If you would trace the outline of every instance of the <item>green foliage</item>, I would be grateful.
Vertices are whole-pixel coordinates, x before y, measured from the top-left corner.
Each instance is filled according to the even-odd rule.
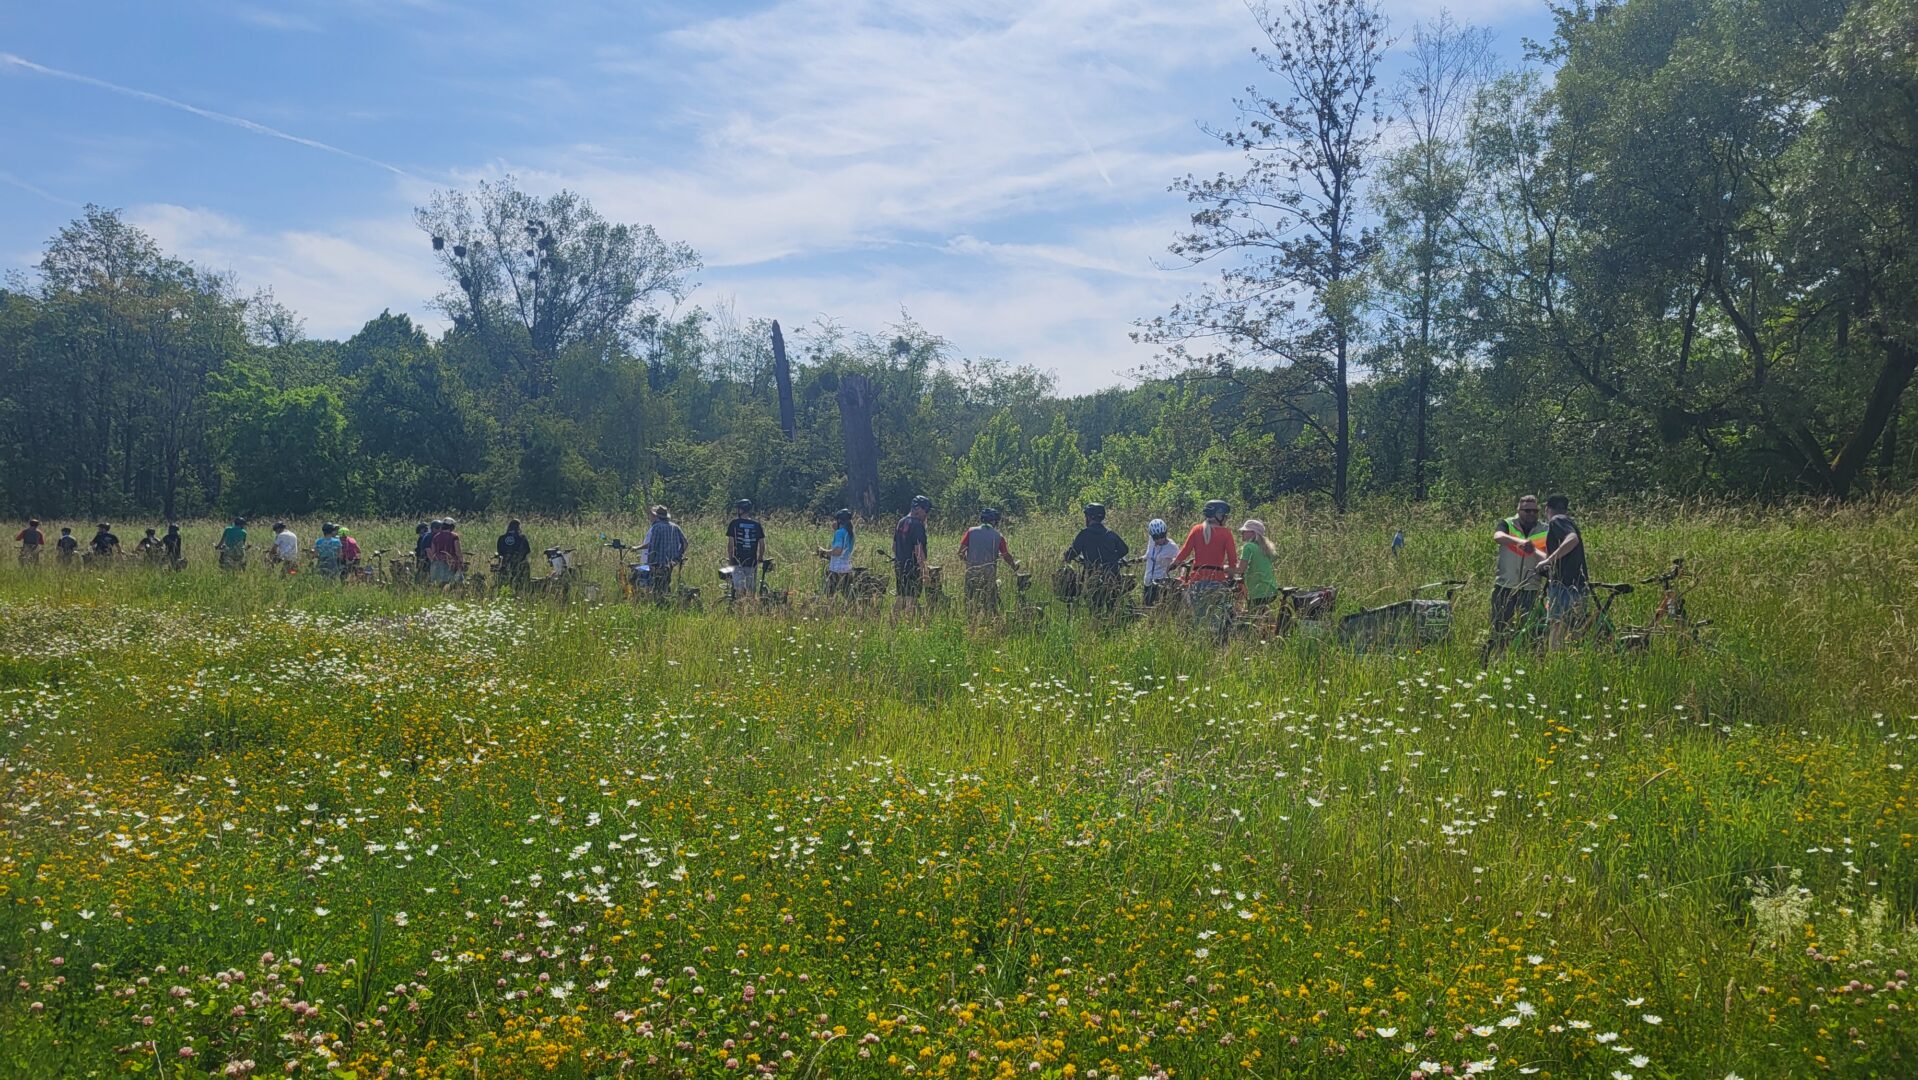
[[[334,390],[317,385],[277,391],[255,372],[238,367],[227,374],[212,398],[215,440],[221,451],[225,476],[221,501],[228,511],[251,514],[288,512],[300,514],[358,507],[355,447],[343,406]]]

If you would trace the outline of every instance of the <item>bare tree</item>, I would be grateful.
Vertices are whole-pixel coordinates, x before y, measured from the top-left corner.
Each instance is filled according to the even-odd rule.
[[[1204,179],[1189,175],[1172,186],[1195,205],[1190,231],[1178,237],[1169,251],[1192,265],[1220,262],[1219,281],[1142,325],[1137,336],[1166,346],[1169,358],[1242,383],[1277,424],[1299,424],[1330,451],[1329,489],[1336,507],[1345,509],[1350,455],[1349,361],[1356,327],[1354,281],[1376,248],[1376,238],[1359,224],[1360,191],[1383,127],[1376,70],[1388,46],[1385,21],[1373,0],[1292,0],[1278,9],[1261,4],[1251,10],[1268,43],[1254,53],[1280,85],[1277,97],[1252,87],[1235,103],[1240,119],[1232,129],[1204,129],[1250,160],[1245,174]]]

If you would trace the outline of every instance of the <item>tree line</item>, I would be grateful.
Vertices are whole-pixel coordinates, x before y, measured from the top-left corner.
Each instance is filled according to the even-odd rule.
[[[700,258],[647,226],[608,222],[578,195],[532,196],[510,180],[437,195],[417,212],[422,251],[443,273],[443,334],[386,311],[344,341],[314,340],[269,291],[243,296],[228,279],[169,256],[117,212],[93,206],[49,241],[38,265],[0,288],[0,501],[14,515],[362,512],[498,508],[563,514],[647,506],[714,511],[743,496],[772,509],[892,511],[914,494],[1020,512],[1062,509],[1082,500],[1187,511],[1214,494],[1253,504],[1284,496],[1472,500],[1545,485],[1589,499],[1658,492],[1839,497],[1905,487],[1918,475],[1908,391],[1918,355],[1918,0],[1639,0],[1555,7],[1556,30],[1514,70],[1497,69],[1486,32],[1441,17],[1396,36],[1370,0],[1294,0],[1257,10],[1266,80],[1234,100],[1235,121],[1206,129],[1245,158],[1244,172],[1175,181],[1193,213],[1170,254],[1212,272],[1209,285],[1134,327],[1164,361],[1123,388],[1063,398],[1040,367],[959,355],[929,327],[799,326],[684,305]],[[1394,50],[1404,54],[1396,80],[1381,76]]]

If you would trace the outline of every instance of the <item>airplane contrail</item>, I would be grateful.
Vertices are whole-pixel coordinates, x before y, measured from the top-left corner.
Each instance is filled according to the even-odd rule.
[[[287,132],[241,117],[203,108],[155,93],[130,87],[82,74],[49,67],[8,52],[0,52],[0,64],[41,75],[107,90],[121,95],[183,111],[201,118],[239,128],[252,133],[282,140],[372,165],[401,177],[416,178],[413,174],[392,164],[323,142]]]
[[[27,182],[4,170],[0,170],[0,182],[30,193],[48,201],[65,207],[78,208],[81,204],[59,196]]]

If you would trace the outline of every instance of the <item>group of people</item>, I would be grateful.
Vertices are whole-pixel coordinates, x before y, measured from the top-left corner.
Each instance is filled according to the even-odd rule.
[[[1061,565],[1075,573],[1074,585],[1092,609],[1111,610],[1125,591],[1120,584],[1128,561],[1142,563],[1143,603],[1149,607],[1164,601],[1176,582],[1195,606],[1240,597],[1249,609],[1269,607],[1280,595],[1276,551],[1263,521],[1248,518],[1234,530],[1228,525],[1229,503],[1212,499],[1181,542],[1175,542],[1164,519],[1147,524],[1144,550],[1135,559],[1125,538],[1106,526],[1106,507],[1096,503],[1083,506],[1084,526],[1065,550]],[[1542,502],[1529,493],[1518,500],[1515,513],[1496,522],[1492,536],[1497,552],[1491,600],[1492,634],[1507,635],[1542,604],[1553,643],[1561,642],[1585,608],[1590,589],[1585,547],[1566,495],[1554,494]],[[964,571],[964,596],[970,610],[997,610],[1000,603],[998,568],[1023,566],[1012,553],[999,510],[986,506],[959,540],[956,554]],[[893,527],[891,553],[897,610],[911,606],[935,586],[926,527],[934,503],[921,494]],[[733,597],[758,597],[773,562],[768,534],[750,499],[739,499],[725,529],[725,560]],[[686,535],[665,506],[655,505],[639,553],[646,586],[665,599],[690,553]],[[444,585],[461,580],[468,566],[456,520],[441,518],[417,524],[413,568],[419,580]],[[120,556],[122,544],[109,523],[101,522],[84,548],[68,526],[51,543],[37,518],[16,534],[21,564],[37,564],[45,547],[52,546],[61,565]],[[858,541],[852,509],[837,510],[830,542],[814,552],[826,562],[824,588],[829,598],[854,595]],[[327,521],[310,549],[315,569],[325,577],[344,577],[362,568],[361,546],[346,527]],[[515,518],[495,542],[499,577],[509,584],[529,581],[533,545]],[[180,526],[169,523],[164,534],[148,527],[134,553],[153,566],[181,568],[185,560]],[[300,539],[284,521],[275,521],[266,556],[269,565],[289,574],[301,563]],[[220,567],[233,571],[246,566],[249,543],[246,518],[234,518],[215,545]],[[1404,542],[1401,530],[1393,541],[1395,553]]]
[[[1496,522],[1492,537],[1497,553],[1491,600],[1491,624],[1494,637],[1508,637],[1543,601],[1551,645],[1561,644],[1583,615],[1591,589],[1586,550],[1576,521],[1571,517],[1569,496],[1553,493],[1543,503],[1548,514],[1542,516],[1539,497],[1527,493],[1519,498],[1515,514]]]
[[[109,522],[101,522],[83,550],[71,527],[61,527],[58,538],[52,542],[57,562],[62,565],[113,559],[122,554],[122,543]],[[155,528],[147,528],[133,550],[150,565],[179,569],[185,565],[180,527],[170,523],[164,536]],[[25,527],[15,535],[21,565],[37,565],[44,550],[50,544],[39,519],[30,519]]]

